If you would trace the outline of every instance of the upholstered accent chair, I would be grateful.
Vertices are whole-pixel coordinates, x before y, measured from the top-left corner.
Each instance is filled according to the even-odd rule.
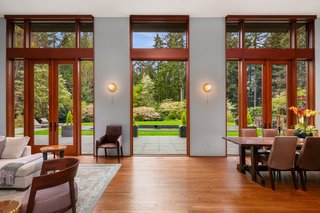
[[[283,132],[284,136],[294,136],[294,134],[295,130],[293,129],[283,129]]]
[[[262,129],[262,133],[263,137],[273,137],[278,136],[278,129]]]
[[[79,160],[74,158],[64,158],[60,159],[50,160],[43,162],[40,176],[34,177],[32,183],[31,187],[27,190],[22,202],[22,206],[21,213],[32,213],[55,212],[64,212],[70,209],[75,213],[76,211],[76,202],[78,194],[78,188],[76,183],[74,179],[77,173],[79,162]]]
[[[306,178],[306,171],[320,171],[320,137],[307,137],[303,145],[297,161],[297,168],[299,172],[300,178],[301,183],[303,190],[306,190],[306,184],[305,186]]]
[[[269,174],[272,187],[273,191],[275,189],[275,185],[273,171],[291,171],[295,189],[297,189],[297,186],[295,174],[295,159],[297,143],[297,137],[293,136],[275,136],[273,144],[270,153],[269,157],[263,156],[258,156],[258,161],[262,163],[268,167]]]
[[[103,148],[105,151],[105,155],[107,158],[107,149],[116,149],[117,151],[118,161],[120,164],[120,150],[121,152],[121,156],[123,157],[122,138],[122,127],[120,126],[112,125],[108,125],[106,128],[106,132],[104,136],[100,137],[96,142],[96,160],[98,163],[98,150],[99,148]]]

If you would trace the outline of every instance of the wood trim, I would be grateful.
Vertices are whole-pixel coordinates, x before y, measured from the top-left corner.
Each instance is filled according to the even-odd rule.
[[[30,38],[31,40],[30,35],[30,21],[28,20],[27,19],[24,23],[24,32],[23,47],[26,48],[30,48]]]
[[[6,104],[7,102],[6,109],[6,121],[7,119],[6,126],[6,135],[9,136],[13,136],[15,135],[14,130],[14,125],[15,121],[14,110],[15,106],[14,99],[14,66],[13,62],[7,59],[7,64],[6,83],[7,83],[6,88]]]
[[[94,17],[91,15],[5,15],[4,18],[8,20],[27,20],[25,19],[34,20],[48,21],[57,20],[93,20]]]
[[[29,127],[29,123],[31,119],[33,122],[33,118],[30,117],[30,112],[31,108],[29,103],[30,97],[31,91],[30,93],[30,88],[29,84],[30,80],[30,61],[26,59],[24,59],[24,135],[26,136],[30,136],[31,134]]]
[[[75,24],[75,38],[76,46],[75,46],[78,50],[80,47],[80,32],[81,34],[80,29],[80,22],[77,20]]]
[[[133,150],[134,152],[133,147],[133,60],[130,60],[130,156],[133,156]]]
[[[315,64],[313,61],[309,61],[308,64],[307,79],[308,79],[307,83],[308,82],[307,86],[308,102],[307,100],[308,108],[309,108],[314,110],[316,106],[315,103],[316,103],[315,96],[315,80],[316,76],[315,69]],[[310,120],[309,118],[309,123],[310,125],[314,125],[315,123],[315,118],[313,117],[312,116]]]
[[[184,61],[188,60],[189,52],[190,51],[186,48],[187,49],[131,49],[130,52],[130,56],[132,60],[164,60],[173,61],[171,60],[178,61]]]
[[[237,21],[241,20],[250,21],[282,21],[301,20],[312,21],[316,19],[318,17],[315,15],[227,15],[226,18],[227,21]]]
[[[186,139],[187,151],[187,155],[190,156],[191,156],[190,146],[191,130],[190,111],[190,62],[189,57],[190,59],[190,53],[189,49],[190,45],[190,34],[189,18],[188,16],[186,35],[187,41],[188,59],[186,62],[186,102],[186,106],[187,122],[187,126],[186,131],[187,135]]]
[[[189,18],[189,16],[187,15],[130,15],[130,22],[133,23],[148,23],[152,22],[161,23],[184,23],[188,24]]]
[[[291,23],[290,21],[290,48],[297,48],[297,23],[296,21],[292,21]]]
[[[310,60],[314,58],[314,49],[259,49],[239,48],[229,49],[230,48],[226,49],[227,59],[237,59],[258,60],[284,60],[299,59],[303,59]]]
[[[37,60],[48,59],[69,59],[71,60],[76,58],[89,59],[93,59],[94,53],[94,49],[92,48],[39,48],[8,48],[7,51],[7,56],[9,59],[20,58],[24,58]]]

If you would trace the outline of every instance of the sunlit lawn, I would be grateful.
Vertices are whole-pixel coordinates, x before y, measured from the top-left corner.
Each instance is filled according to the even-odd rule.
[[[177,129],[160,129],[162,128],[156,129],[152,128],[148,129],[142,129],[138,128],[138,136],[178,136],[179,134],[179,130]],[[179,120],[165,120],[163,121],[135,121],[136,125],[159,125],[159,126],[164,125],[181,125],[183,121]]]
[[[135,124],[139,126],[140,125],[182,125],[182,121],[180,120],[165,120],[161,121],[138,121],[134,122],[137,123]]]

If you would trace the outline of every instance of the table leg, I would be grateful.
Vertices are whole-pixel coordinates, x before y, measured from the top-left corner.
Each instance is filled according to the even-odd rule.
[[[245,153],[245,146],[241,146],[240,144],[239,149],[239,165],[238,163],[237,168],[241,173],[245,173],[245,169],[244,167],[246,166]]]
[[[60,150],[60,158],[64,158],[64,150]]]
[[[43,160],[47,160],[47,152],[46,152],[41,153],[43,154]]]
[[[252,176],[252,180],[259,183],[259,184],[263,186],[265,185],[265,181],[263,177],[260,174],[258,170],[258,147],[254,146],[252,146],[251,149],[251,170],[250,172]]]

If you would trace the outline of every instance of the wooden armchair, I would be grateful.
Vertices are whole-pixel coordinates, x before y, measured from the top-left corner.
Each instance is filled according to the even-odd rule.
[[[76,176],[79,163],[79,160],[74,158],[62,158],[64,159],[59,159],[44,161],[42,167],[40,176],[34,177],[32,183],[31,187],[27,190],[22,202],[22,213],[31,213],[54,212],[63,212],[68,210],[72,208],[72,212],[75,213],[76,211],[76,203],[78,192],[77,186],[74,180],[75,176]]]
[[[107,149],[117,149],[118,162],[120,163],[120,157],[119,153],[121,149],[121,156],[123,157],[122,138],[122,128],[123,127],[119,126],[108,125],[106,128],[106,132],[104,136],[100,137],[96,142],[96,160],[98,163],[98,150],[99,148],[103,148],[105,151],[105,155],[107,158]]]

